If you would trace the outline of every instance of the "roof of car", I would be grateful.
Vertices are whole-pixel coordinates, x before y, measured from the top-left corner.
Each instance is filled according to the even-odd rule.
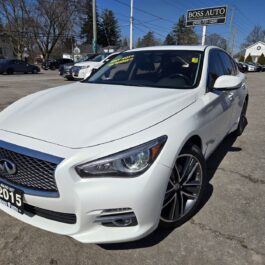
[[[203,51],[208,47],[217,48],[213,46],[201,45],[168,45],[166,46],[156,46],[140,48],[133,49],[133,51],[140,51],[157,50],[188,50]]]

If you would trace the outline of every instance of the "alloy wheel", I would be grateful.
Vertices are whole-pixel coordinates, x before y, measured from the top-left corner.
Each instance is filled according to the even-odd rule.
[[[161,216],[161,220],[168,223],[176,222],[189,213],[195,204],[199,196],[201,189],[203,174],[202,166],[199,160],[194,155],[190,154],[181,154],[177,159],[171,174],[168,184],[162,208]]]

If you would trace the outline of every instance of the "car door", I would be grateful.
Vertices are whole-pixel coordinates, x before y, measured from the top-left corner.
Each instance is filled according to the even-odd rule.
[[[229,98],[231,102],[231,114],[229,117],[229,122],[230,120],[229,127],[229,131],[237,124],[237,120],[240,114],[244,100],[242,90],[246,89],[245,88],[245,84],[244,79],[245,79],[244,75],[240,74],[236,65],[232,58],[226,53],[222,51],[219,52],[219,53],[223,63],[225,70],[225,74],[228,75],[238,76],[242,80],[242,84],[241,88],[232,90],[228,92]]]
[[[214,84],[217,78],[221,76],[226,74],[225,68],[219,53],[220,49],[212,49],[209,54],[208,63],[208,68],[207,85],[206,92],[203,98],[204,108],[201,116],[204,120],[205,124],[204,129],[204,135],[207,135],[206,140],[207,149],[207,153],[211,153],[227,134],[229,130],[231,116],[233,112],[232,105],[231,93],[229,91],[215,90],[214,88]]]
[[[24,62],[20,60],[15,60],[14,66],[15,64],[14,71],[17,72],[25,72],[27,71],[25,66],[25,62]]]
[[[19,72],[19,60],[13,60],[12,59],[10,68],[12,68],[14,72]]]

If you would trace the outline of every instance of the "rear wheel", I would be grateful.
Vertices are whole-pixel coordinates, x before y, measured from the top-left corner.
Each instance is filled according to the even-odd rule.
[[[32,70],[32,74],[37,74],[38,73],[37,69],[33,68]]]
[[[13,74],[14,72],[15,71],[11,68],[7,69],[6,73],[9,74]]]
[[[249,101],[245,100],[241,113],[237,129],[232,133],[235,136],[241,136],[244,130],[248,123],[247,120],[246,116],[247,110],[248,102]]]
[[[160,226],[164,228],[174,228],[180,226],[188,220],[198,211],[205,189],[207,183],[206,176],[206,165],[205,160],[201,152],[200,148],[195,145],[193,145],[184,148],[176,160],[175,164],[170,177],[164,199],[160,219]]]

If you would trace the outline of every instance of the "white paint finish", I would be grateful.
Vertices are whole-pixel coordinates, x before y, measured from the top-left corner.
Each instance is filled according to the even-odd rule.
[[[236,127],[247,91],[244,75],[239,73],[238,78],[242,79],[242,85],[239,89],[231,91],[216,91],[206,92],[206,88],[208,65],[208,56],[212,46],[205,49],[204,64],[201,81],[197,88],[189,90],[162,89],[147,87],[131,87],[111,85],[99,85],[80,83],[72,84],[40,92],[27,97],[10,106],[0,114],[0,139],[14,144],[66,158],[56,169],[55,177],[60,194],[59,198],[47,198],[25,195],[26,202],[39,207],[53,211],[75,213],[77,217],[77,225],[68,225],[59,223],[36,216],[32,217],[18,214],[0,204],[0,208],[16,218],[33,225],[52,232],[69,235],[82,242],[120,242],[138,239],[153,231],[158,225],[161,206],[169,177],[176,158],[186,142],[191,136],[198,135],[202,141],[202,151],[206,158],[211,154],[225,136]],[[95,178],[81,179],[75,171],[74,166],[113,154],[144,143],[162,135],[167,135],[168,139],[161,153],[153,165],[141,176],[134,178]],[[131,207],[136,214],[139,224],[135,227],[121,228],[107,228],[93,222],[97,214],[103,209]],[[192,47],[192,49],[204,50],[205,47]],[[180,49],[174,46],[166,49]]]

